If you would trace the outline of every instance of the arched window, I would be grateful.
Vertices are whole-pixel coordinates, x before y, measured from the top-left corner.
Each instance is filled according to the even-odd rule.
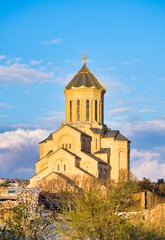
[[[80,100],[77,100],[77,121],[80,121]]]
[[[95,119],[97,122],[97,100],[95,100]]]
[[[72,101],[70,101],[70,122],[72,122]]]
[[[89,100],[87,100],[86,103],[86,121],[89,121]]]

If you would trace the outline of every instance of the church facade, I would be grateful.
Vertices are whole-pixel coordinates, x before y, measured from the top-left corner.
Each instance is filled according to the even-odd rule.
[[[36,175],[30,179],[30,187],[37,186],[37,183],[43,180],[51,179],[57,177],[73,180],[75,176],[86,177],[93,177],[99,179],[111,178],[116,183],[122,178],[126,179],[129,177],[130,163],[130,141],[117,130],[112,130],[104,124],[104,95],[106,91],[104,87],[88,68],[87,68],[85,60],[86,57],[84,53],[84,65],[75,76],[67,85],[64,89],[65,99],[65,125],[63,122],[59,128],[40,143],[40,159],[35,163],[36,169]]]

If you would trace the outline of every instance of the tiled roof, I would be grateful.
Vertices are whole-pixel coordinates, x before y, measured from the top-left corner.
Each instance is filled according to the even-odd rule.
[[[68,84],[64,89],[64,93],[67,90],[77,88],[92,88],[99,89],[105,92],[106,92],[106,90],[102,84],[99,81],[87,67],[88,66],[84,65],[83,66],[80,70]]]
[[[46,142],[48,140],[52,140],[53,139],[52,134],[52,132],[47,138],[40,142],[41,143]]]
[[[110,149],[111,148],[101,148],[100,151],[95,152],[95,154],[108,153]]]
[[[104,134],[104,136],[102,137],[107,138],[114,138],[114,140],[127,141],[131,142],[118,131],[120,130],[114,130],[108,129]]]
[[[116,140],[127,141],[131,141],[129,140],[119,132],[115,139]]]
[[[90,128],[91,131],[95,134],[101,134],[102,133],[102,129],[96,128]]]

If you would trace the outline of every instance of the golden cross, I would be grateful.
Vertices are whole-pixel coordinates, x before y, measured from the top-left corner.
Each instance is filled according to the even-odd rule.
[[[85,53],[84,56],[81,58],[84,59],[84,65],[86,65],[86,60],[88,57],[86,55]]]

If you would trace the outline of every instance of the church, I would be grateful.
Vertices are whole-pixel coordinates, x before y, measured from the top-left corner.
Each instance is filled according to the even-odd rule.
[[[116,183],[121,179],[129,179],[130,163],[130,141],[117,130],[112,130],[104,124],[104,94],[107,92],[105,88],[88,68],[86,65],[86,57],[84,53],[84,63],[82,67],[79,71],[67,85],[64,89],[65,99],[65,123],[62,123],[58,130],[52,133],[40,143],[40,159],[35,163],[36,173],[30,180],[30,187],[37,186],[37,183],[43,180],[47,180],[59,177],[63,179],[68,179],[73,180],[74,176],[87,177],[91,177],[99,179],[111,179]]]

